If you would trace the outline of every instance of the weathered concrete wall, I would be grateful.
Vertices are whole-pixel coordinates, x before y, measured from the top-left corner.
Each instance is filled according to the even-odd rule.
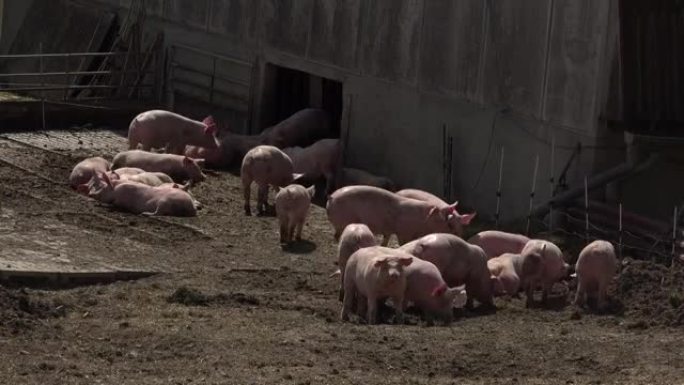
[[[7,54],[16,35],[19,30],[29,8],[33,4],[34,0],[27,0],[23,1],[5,1],[3,9],[2,32],[0,36],[0,54]]]
[[[406,186],[416,186],[442,194],[442,125],[447,125],[454,140],[454,197],[486,214],[493,213],[500,147],[505,145],[506,155],[502,211],[507,218],[526,212],[535,154],[540,156],[538,200],[548,195],[550,144],[552,136],[557,142],[555,172],[563,167],[577,141],[592,145],[604,133],[597,123],[602,107],[598,91],[607,80],[613,57],[606,57],[610,43],[608,30],[616,21],[610,6],[615,0],[571,0],[510,2],[471,0],[198,0],[148,0],[148,30],[164,30],[166,45],[185,44],[255,63],[252,123],[259,129],[260,102],[264,104],[265,64],[272,63],[344,82],[345,118],[349,115],[350,139],[349,164],[387,175]],[[593,171],[594,153],[585,150],[581,158],[581,166],[571,169],[571,184]],[[98,0],[101,6],[119,10],[123,15],[132,0]],[[511,111],[497,115],[506,105]]]

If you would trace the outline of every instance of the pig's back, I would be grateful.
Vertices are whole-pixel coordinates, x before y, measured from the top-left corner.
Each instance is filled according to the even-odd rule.
[[[396,212],[398,204],[397,198],[392,193],[382,189],[369,186],[348,186],[336,191],[330,196],[326,207],[329,218],[331,222],[345,225],[351,223],[362,223],[368,226],[374,234],[384,234],[388,228],[393,228],[392,224],[396,219]]]

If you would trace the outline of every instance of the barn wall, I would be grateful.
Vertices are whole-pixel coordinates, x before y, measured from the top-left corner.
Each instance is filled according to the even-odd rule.
[[[493,212],[500,147],[506,147],[503,216],[522,215],[526,210],[535,154],[541,155],[538,199],[547,197],[551,137],[557,142],[556,170],[563,168],[571,149],[578,141],[591,145],[605,133],[597,119],[605,101],[597,99],[604,91],[612,67],[609,47],[615,44],[609,31],[616,21],[610,7],[614,0],[532,0],[521,2],[470,0],[198,0],[147,0],[149,30],[164,29],[166,45],[182,43],[254,63],[252,130],[262,128],[258,110],[264,102],[265,63],[272,63],[343,81],[346,105],[342,124],[350,128],[349,164],[391,177],[403,185],[424,188],[441,195],[443,188],[442,161],[442,125],[446,125],[454,140],[453,197],[487,215]],[[593,171],[594,153],[584,150],[579,168],[570,169],[576,180]],[[98,0],[102,6],[120,10],[123,15],[131,0]]]

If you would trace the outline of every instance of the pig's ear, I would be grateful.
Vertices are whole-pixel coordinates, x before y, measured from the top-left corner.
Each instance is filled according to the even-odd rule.
[[[387,257],[377,257],[374,262],[374,266],[379,267],[387,263]]]
[[[399,260],[399,264],[404,265],[402,266],[407,266],[411,265],[413,261],[413,257],[408,256],[406,257],[401,257]]]
[[[307,192],[310,198],[313,198],[316,192],[315,185],[313,185],[308,188],[307,187]]]
[[[434,215],[439,213],[439,209],[435,206],[433,206],[430,210],[428,216],[429,217],[433,216]]]
[[[206,163],[205,159],[196,159],[194,160],[198,167],[203,168],[204,168]]]
[[[190,164],[191,162],[192,164],[192,159],[186,156],[184,156],[183,160],[183,164],[186,165]]]
[[[461,215],[460,218],[460,223],[464,225],[469,225],[473,219],[474,219],[477,214],[478,213],[474,212],[473,213]]]
[[[431,294],[434,297],[439,297],[443,295],[445,293],[447,289],[447,285],[446,284],[442,284],[434,289]]]

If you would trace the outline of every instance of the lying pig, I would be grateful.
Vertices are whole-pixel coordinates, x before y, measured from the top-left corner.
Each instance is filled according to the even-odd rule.
[[[160,154],[137,150],[129,150],[117,154],[113,160],[113,168],[128,167],[137,167],[149,172],[161,172],[171,177],[174,181],[179,182],[190,180],[192,184],[206,180],[206,176],[202,173],[201,168],[204,164],[204,159],[192,159],[182,155],[168,154]]]
[[[373,233],[370,230],[365,224],[354,223],[346,226],[340,236],[338,248],[338,270],[330,276],[333,277],[336,273],[340,273],[340,280],[339,301],[343,300],[344,291],[343,287],[344,281],[344,271],[348,260],[351,255],[358,250],[365,247],[376,246],[377,243]]]
[[[109,172],[108,176],[113,180],[127,181],[140,183],[145,184],[149,186],[155,187],[164,184],[173,184],[173,179],[167,175],[163,173],[159,172],[144,172],[132,175],[126,173],[120,174],[116,170]]]
[[[125,177],[140,174],[146,172],[145,170],[139,168],[131,167],[120,167],[122,168],[113,169],[112,171],[116,173],[119,177]]]
[[[399,250],[378,246],[374,246],[360,249],[350,256],[345,268],[344,279],[344,292],[343,307],[341,313],[341,318],[344,322],[349,319],[349,315],[355,302],[361,310],[365,302],[367,310],[366,320],[370,324],[377,324],[377,308],[378,300],[383,300],[387,298],[391,298],[399,319],[403,316],[403,306],[406,289],[406,275],[404,269],[413,262],[413,257]],[[357,314],[360,315],[364,312],[357,310]]]
[[[486,307],[493,307],[492,290],[492,284],[487,266],[486,256],[481,248],[470,244],[452,234],[434,233],[415,240],[400,247],[399,249],[421,259],[431,262],[438,268],[447,285],[454,287],[464,284],[468,295],[467,307],[472,307],[474,298]]]
[[[328,218],[335,230],[335,239],[338,240],[342,231],[350,223],[362,223],[367,225],[373,233],[383,235],[383,246],[387,245],[392,234],[396,234],[400,245],[427,234],[440,232],[459,233],[461,229],[460,219],[453,215],[453,206],[448,206],[441,209],[427,202],[402,197],[386,190],[370,186],[348,186],[334,192],[328,199],[326,208]]]
[[[91,180],[89,193],[88,195],[104,203],[112,204],[113,206],[128,212],[149,216],[196,216],[197,210],[194,199],[186,192],[179,188],[157,187],[148,186],[140,183],[128,182],[113,183],[106,174],[100,174]]]
[[[542,256],[533,251],[527,254],[519,254],[505,253],[486,262],[493,282],[493,290],[495,295],[504,295],[517,296],[521,286],[525,291],[527,298],[526,306],[531,306],[533,299],[533,291],[535,283],[542,279],[544,266]]]
[[[258,184],[257,212],[261,214],[267,211],[269,186],[282,187],[289,185],[294,179],[292,162],[288,156],[276,147],[270,146],[262,145],[256,147],[248,152],[243,159],[241,170],[241,178],[244,195],[244,209],[246,215],[251,215],[250,202],[252,181]]]
[[[453,215],[457,218],[461,225],[460,229],[455,232],[456,235],[461,236],[463,232],[462,226],[469,225],[476,215],[476,213],[466,214],[460,214],[455,208],[458,204],[458,200],[451,205],[434,195],[425,191],[416,189],[404,189],[396,192],[397,195],[408,198],[427,202],[434,205],[439,208],[453,207]]]
[[[396,191],[396,186],[394,182],[388,178],[384,177],[376,176],[366,171],[353,168],[342,168],[339,172],[339,183],[336,184],[336,188],[339,189],[347,186],[362,185],[377,187],[390,191]]]
[[[324,176],[326,180],[326,195],[330,194],[334,187],[335,170],[339,152],[339,139],[322,139],[308,147],[304,148],[300,147],[290,147],[282,150],[292,159],[295,174],[296,173],[302,174],[306,178],[316,179]]]
[[[493,258],[506,253],[520,254],[527,243],[530,239],[523,235],[492,230],[490,231],[483,231],[474,235],[468,239],[469,243],[479,246],[484,250],[488,258]]]
[[[151,110],[139,114],[130,123],[128,135],[129,143],[129,149],[136,150],[140,144],[143,150],[149,151],[153,148],[160,148],[165,147],[168,153],[183,154],[187,145],[193,145],[215,150],[217,146],[216,138],[217,128],[212,116],[208,117],[201,122],[196,121],[175,113],[163,110]]]
[[[521,254],[529,254],[534,252],[542,257],[544,267],[543,271],[543,275],[541,279],[536,285],[542,287],[542,302],[546,303],[553,284],[561,280],[567,276],[569,269],[569,265],[564,260],[562,252],[554,243],[545,240],[532,239],[524,247]]]
[[[263,138],[263,144],[270,145],[280,148],[294,147],[297,146],[305,147],[313,144],[320,139],[328,138],[331,134],[330,119],[327,113],[323,109],[307,108],[295,113],[289,117],[273,126],[265,129],[260,136]]]
[[[306,188],[300,185],[292,184],[278,191],[275,198],[275,207],[280,226],[280,243],[288,243],[292,241],[296,231],[296,240],[300,240],[313,195],[315,194],[315,187],[313,186]]]
[[[406,291],[404,299],[404,309],[409,301],[422,311],[428,322],[432,323],[433,318],[440,318],[447,324],[451,322],[453,318],[453,307],[462,308],[467,301],[467,294],[463,287],[448,288],[439,270],[433,263],[423,260],[414,257],[412,263],[405,268],[406,280]]]
[[[575,269],[578,281],[577,289],[574,301],[574,305],[581,306],[585,301],[587,296],[597,297],[597,309],[604,310],[606,303],[606,297],[609,284],[616,273],[618,263],[613,245],[609,242],[601,240],[597,240],[589,244],[580,252]]]
[[[69,185],[75,189],[80,185],[88,183],[91,179],[94,176],[98,173],[103,173],[108,171],[111,169],[110,164],[107,160],[101,157],[91,157],[79,162],[72,171],[69,177]]]

